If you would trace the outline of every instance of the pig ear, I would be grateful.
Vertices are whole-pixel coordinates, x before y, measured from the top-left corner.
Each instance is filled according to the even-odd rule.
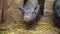
[[[35,11],[37,14],[40,7],[40,5],[37,5],[35,9]]]
[[[18,7],[18,9],[23,10],[23,7]]]
[[[22,7],[17,9],[23,10],[22,11],[23,14],[24,12],[24,11]]]

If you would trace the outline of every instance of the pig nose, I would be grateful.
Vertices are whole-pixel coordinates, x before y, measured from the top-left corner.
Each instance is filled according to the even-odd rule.
[[[28,21],[27,22],[31,20],[32,19],[28,16],[24,16],[24,21]]]

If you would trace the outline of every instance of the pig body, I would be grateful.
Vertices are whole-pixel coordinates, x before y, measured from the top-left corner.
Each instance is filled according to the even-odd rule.
[[[60,16],[60,0],[56,0],[54,5],[54,9],[55,13],[59,18]]]
[[[23,9],[24,13],[24,21],[29,22],[29,21],[33,21],[36,17],[38,14],[39,7],[38,2],[38,0],[33,0],[35,1],[31,0],[30,1],[26,1],[28,2],[24,5]]]
[[[21,7],[17,7],[23,11],[23,16],[24,22],[26,25],[27,29],[31,29],[30,28],[34,29],[35,25],[40,18],[40,15],[41,13],[39,9],[40,9],[40,5],[38,4],[38,0],[27,0],[27,1],[21,9]]]
[[[53,21],[55,26],[59,28],[60,28],[60,0],[56,0],[53,7],[54,7],[54,14]]]

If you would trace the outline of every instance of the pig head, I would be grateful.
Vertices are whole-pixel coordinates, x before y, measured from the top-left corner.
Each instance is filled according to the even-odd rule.
[[[28,0],[23,7],[19,7],[19,9],[23,10],[23,14],[24,12],[23,17],[24,21],[28,22],[31,21],[32,21],[37,17],[39,8],[40,6],[38,4],[38,0]]]
[[[24,15],[23,19],[24,17],[24,21],[28,22],[31,21],[32,21],[37,17],[38,13],[39,7],[38,3],[35,4],[29,1],[28,1],[23,8]]]

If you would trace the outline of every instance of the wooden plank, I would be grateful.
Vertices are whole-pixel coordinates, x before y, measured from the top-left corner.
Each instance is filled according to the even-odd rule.
[[[55,0],[45,0],[44,9],[44,15],[52,15],[53,13],[53,5]]]
[[[2,0],[0,0],[0,23],[2,19],[1,15],[2,17]]]

